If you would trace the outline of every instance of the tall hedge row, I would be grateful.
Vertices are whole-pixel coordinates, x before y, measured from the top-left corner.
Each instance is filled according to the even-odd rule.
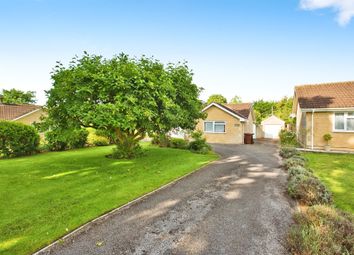
[[[38,133],[34,127],[20,123],[9,121],[0,121],[0,157],[14,157],[33,154],[36,151],[39,144],[40,138]]]

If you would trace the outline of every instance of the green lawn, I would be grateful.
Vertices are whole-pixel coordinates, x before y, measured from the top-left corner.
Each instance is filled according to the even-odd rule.
[[[117,160],[104,157],[111,152],[112,147],[99,147],[60,152],[54,152],[13,159],[0,160],[0,254],[29,254],[33,252],[90,220],[112,209],[120,206],[134,199],[200,167],[217,158],[216,154],[200,155],[184,150],[160,148],[145,144],[147,156],[132,160]]]
[[[314,170],[314,174],[320,178],[328,187],[332,191],[335,205],[339,208],[354,213],[354,155],[350,154],[336,154],[314,153],[304,153],[304,156],[309,159],[308,166]]]

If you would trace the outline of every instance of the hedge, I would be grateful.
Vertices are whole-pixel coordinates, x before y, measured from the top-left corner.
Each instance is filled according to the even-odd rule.
[[[19,156],[28,155],[35,153],[39,144],[40,138],[38,133],[34,127],[20,123],[15,122],[11,121],[0,121],[0,156],[5,157],[15,157]]]

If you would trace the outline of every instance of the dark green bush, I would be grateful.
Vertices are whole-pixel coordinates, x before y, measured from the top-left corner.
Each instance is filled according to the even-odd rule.
[[[293,147],[282,147],[279,152],[280,156],[284,158],[288,158],[292,157],[296,155],[300,155],[300,152]]]
[[[337,209],[323,205],[316,205],[309,208],[303,212],[296,213],[294,217],[295,224],[292,226],[287,239],[289,248],[291,254],[306,255],[312,254],[317,255],[331,255],[354,254],[354,217],[348,213],[345,213]]]
[[[311,175],[298,174],[291,177],[288,183],[288,192],[291,197],[298,200],[302,204],[306,205],[327,204],[332,204],[332,194],[322,182],[317,178]]]
[[[7,121],[0,121],[0,156],[5,157],[14,157],[33,154],[37,149],[40,139],[39,135],[34,127],[20,123]]]
[[[56,130],[51,130],[45,133],[45,138],[49,149],[53,151],[59,151],[68,149],[81,148],[85,146],[87,139],[88,135],[88,131],[85,129],[69,129],[61,130],[63,129],[58,129]]]
[[[185,149],[188,147],[188,141],[184,139],[180,138],[171,138],[170,143],[170,147],[174,148]]]
[[[112,154],[107,156],[109,157],[117,159],[129,159],[138,157],[144,155],[144,151],[140,145],[138,144],[132,147],[129,147],[123,144],[118,143],[114,149],[113,150]]]
[[[297,139],[296,132],[290,131],[284,129],[279,132],[279,136],[281,145],[288,146],[297,146],[298,144]]]
[[[302,157],[293,157],[286,159],[283,161],[283,165],[286,170],[287,170],[291,167],[300,166],[304,167],[306,163],[306,160]]]
[[[203,133],[200,131],[196,131],[192,133],[191,136],[193,139],[194,140],[190,142],[188,146],[189,150],[196,153],[207,154],[211,149],[210,145],[207,144],[205,138],[203,138]]]

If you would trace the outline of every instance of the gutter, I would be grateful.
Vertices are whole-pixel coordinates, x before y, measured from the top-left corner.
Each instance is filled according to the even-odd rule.
[[[335,112],[350,111],[354,111],[354,107],[348,107],[346,108],[309,108],[301,109],[301,112],[311,112],[315,110],[317,112],[326,112],[331,111]]]

